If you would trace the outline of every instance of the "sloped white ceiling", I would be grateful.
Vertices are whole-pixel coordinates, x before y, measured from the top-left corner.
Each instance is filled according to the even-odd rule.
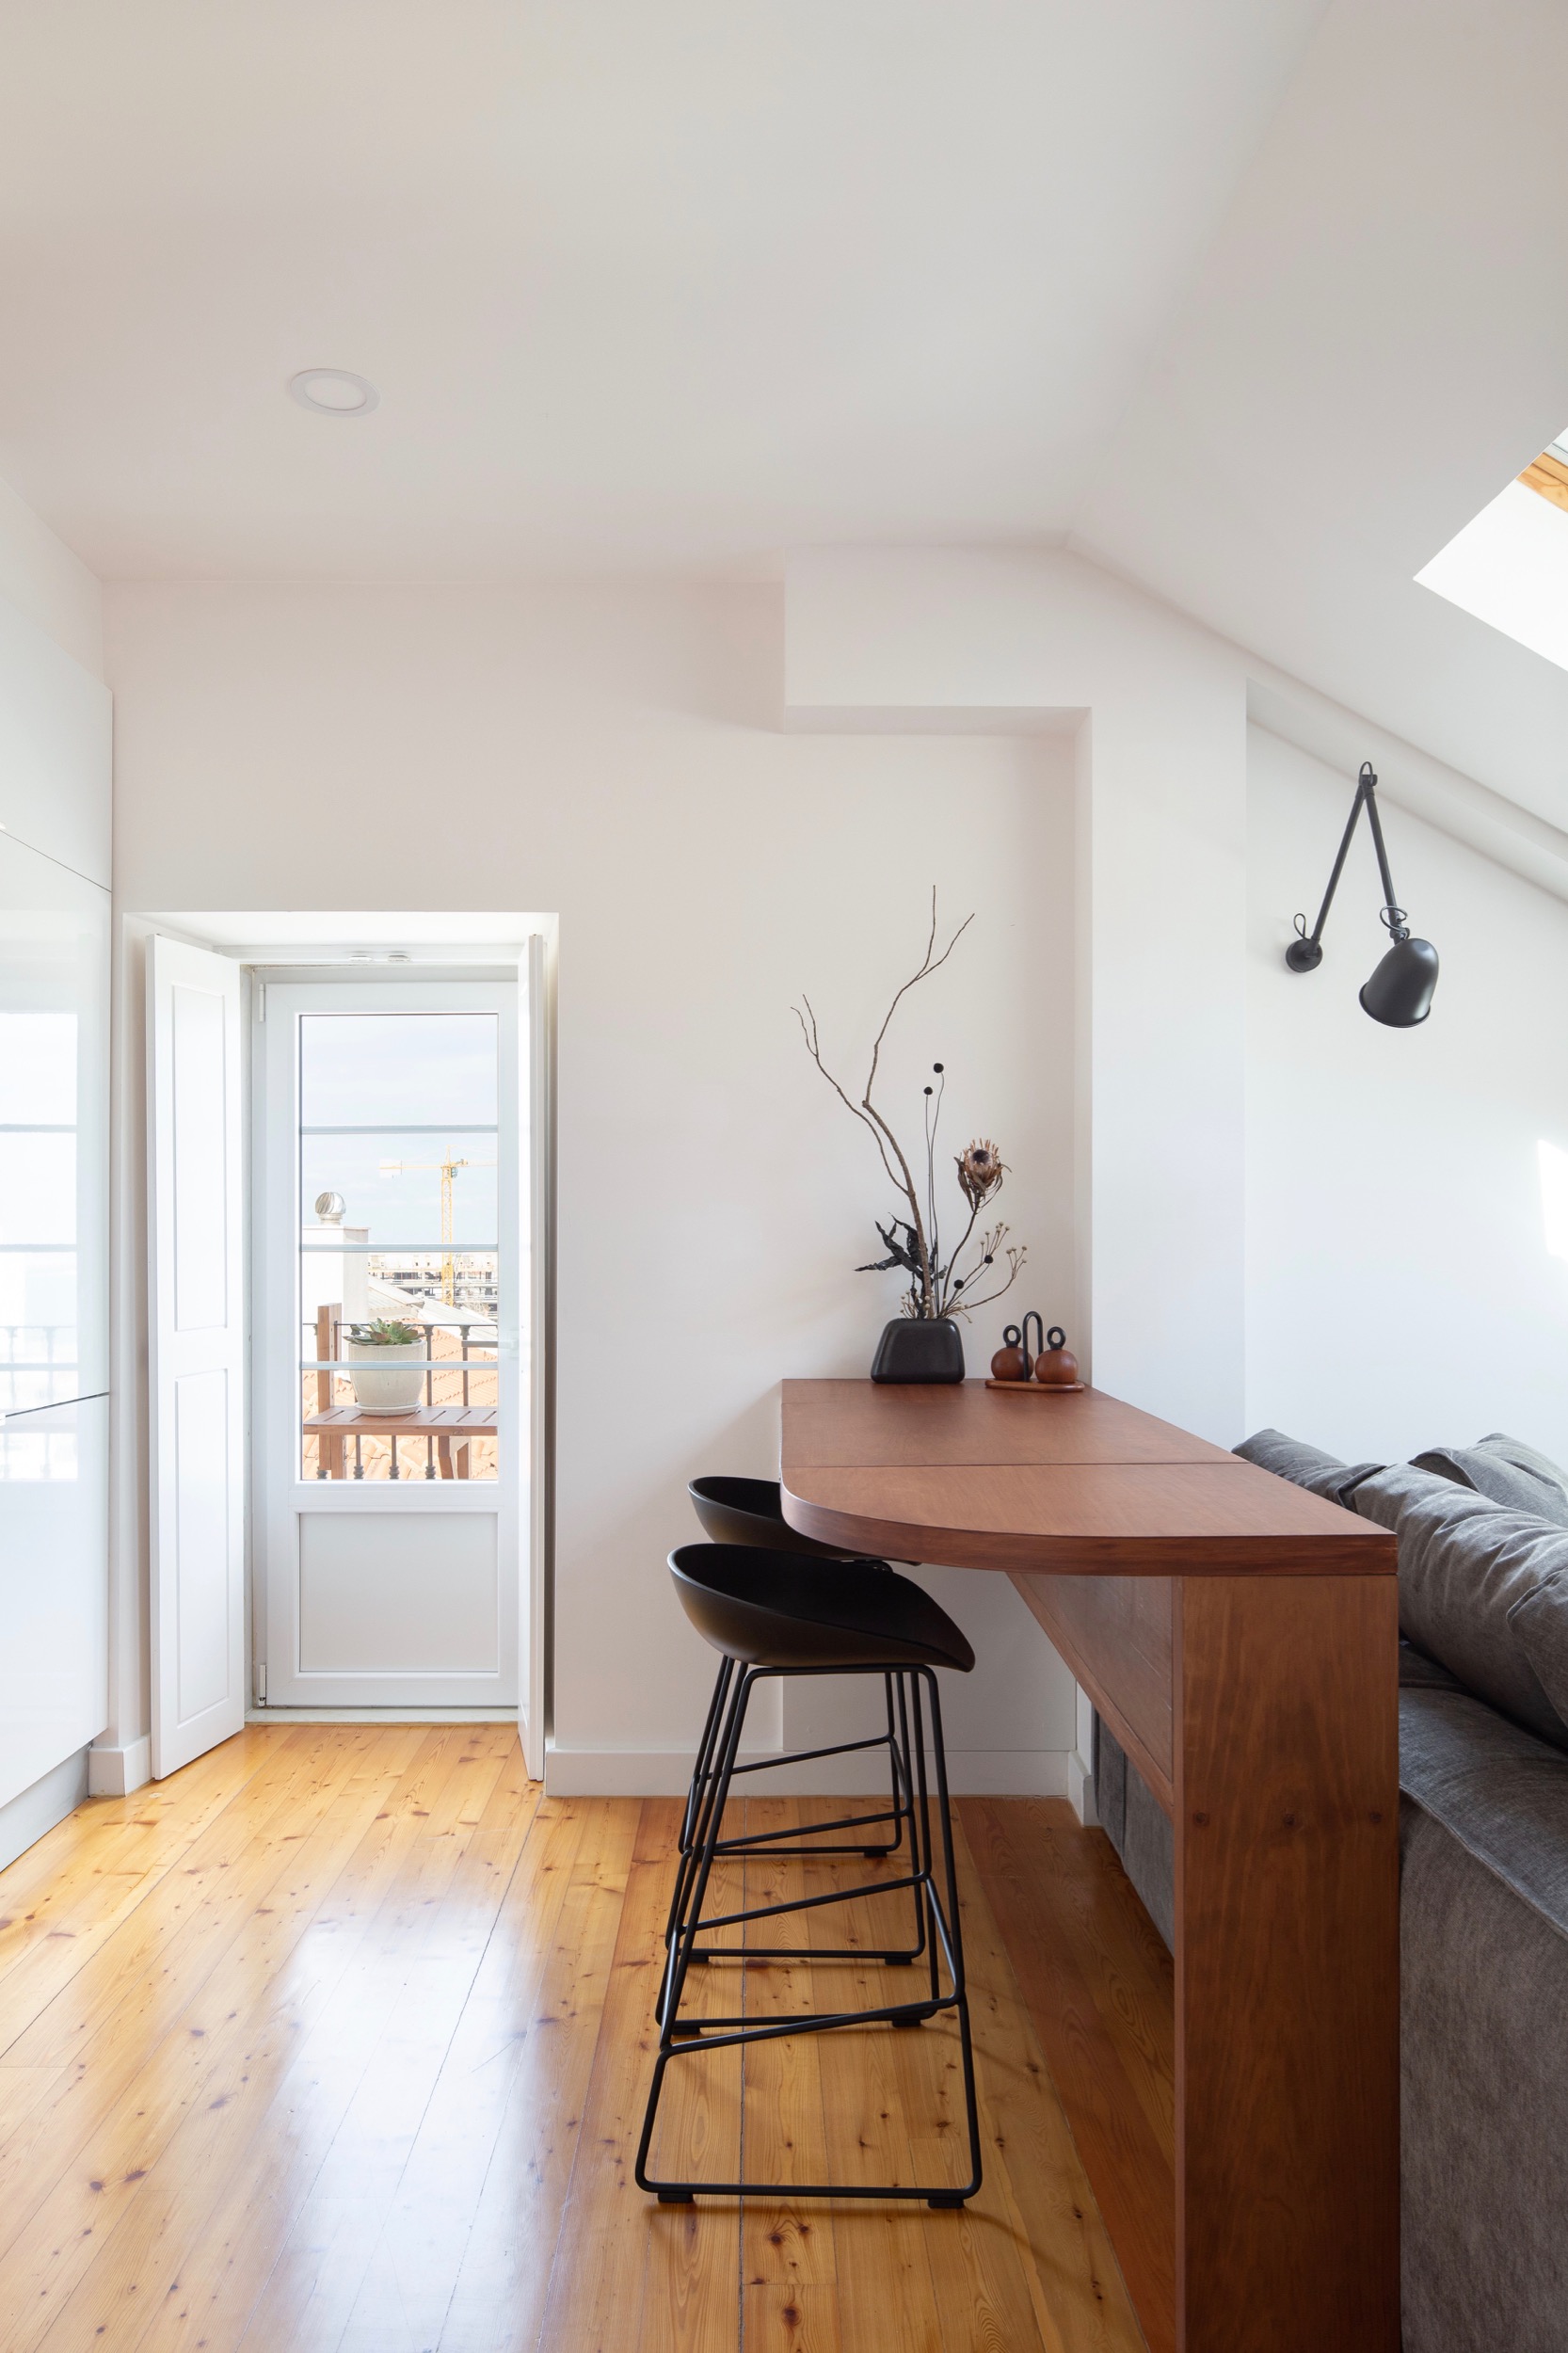
[[[1119,428],[1116,450],[1075,517],[1072,543],[1148,584],[1273,662],[1560,825],[1568,824],[1568,674],[1414,583],[1416,573],[1568,423],[1568,7],[1531,0],[1339,0],[1308,50],[1264,142],[1241,178],[1220,233]]]
[[[1568,8],[1560,0],[58,0],[0,8],[0,471],[101,576],[468,580],[604,571],[758,574],[813,543],[1067,542],[1167,597],[1300,679],[1560,825],[1568,825],[1568,675],[1414,584],[1419,568],[1568,421]],[[313,364],[360,370],[383,395],[362,423],[310,417],[284,395],[288,376]]]
[[[101,575],[468,578],[565,569],[757,569],[806,541],[1047,537],[1064,531],[1313,28],[1318,0],[54,0],[0,13],[0,470]],[[310,417],[283,394],[294,371],[327,364],[364,373],[384,397],[363,423]]]

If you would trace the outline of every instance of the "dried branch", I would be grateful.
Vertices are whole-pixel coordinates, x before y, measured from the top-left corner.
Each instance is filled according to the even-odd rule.
[[[977,1201],[972,1207],[968,1225],[945,1271],[944,1279],[944,1301],[952,1295],[952,1279],[965,1250],[968,1246],[979,1214],[980,1205]],[[942,1311],[947,1312],[944,1305]]]
[[[901,1000],[914,986],[942,967],[973,918],[972,912],[958,925],[940,953],[936,953],[937,895],[933,886],[930,931],[920,967],[896,991],[873,1044],[862,1101],[857,1105],[826,1065],[822,1054],[817,1020],[808,997],[794,1009],[810,1057],[847,1110],[870,1128],[876,1143],[886,1176],[910,1206],[908,1227],[917,1245],[919,1284],[913,1294],[917,1309],[934,1317],[942,1313],[947,1283],[937,1260],[934,1167],[935,1129],[927,1123],[930,1233],[929,1237],[915,1177],[895,1134],[872,1099],[881,1048]]]
[[[852,1101],[841,1085],[827,1068],[821,1055],[816,1017],[808,999],[803,995],[804,1013],[799,1006],[793,1008],[809,1053],[819,1070],[849,1112],[870,1128],[881,1155],[885,1171],[890,1179],[901,1191],[905,1188],[888,1160],[882,1137],[873,1122]]]
[[[940,968],[948,959],[961,936],[974,919],[972,911],[956,929],[940,955],[933,958],[937,920],[936,911],[937,894],[934,884],[932,894],[932,911],[931,925],[926,951],[920,968],[896,992],[874,1043],[865,1093],[868,1110],[871,1092],[876,1077],[880,1049],[891,1021],[904,996],[922,980]]]
[[[954,1314],[967,1314],[992,1304],[1008,1290],[1027,1261],[1027,1249],[1023,1246],[1008,1246],[1004,1252],[1009,1271],[1005,1279],[993,1290],[972,1299],[965,1297],[956,1301],[948,1312]],[[972,1279],[979,1279],[981,1267],[991,1265],[1008,1228],[1000,1225],[994,1237],[984,1238],[993,1245],[984,1251]]]

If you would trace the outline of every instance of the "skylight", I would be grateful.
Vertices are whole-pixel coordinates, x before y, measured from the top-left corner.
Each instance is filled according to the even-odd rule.
[[[1561,667],[1568,668],[1568,433],[1563,433],[1435,556],[1416,577],[1417,582]]]

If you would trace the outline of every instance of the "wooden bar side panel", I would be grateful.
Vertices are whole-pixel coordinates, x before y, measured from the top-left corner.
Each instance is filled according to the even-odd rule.
[[[1173,1579],[1153,1577],[1090,1577],[1016,1572],[1011,1580],[1167,1812],[1174,1804],[1173,1708]]]
[[[1189,2353],[1399,2353],[1399,2070],[1397,1591],[1382,1577],[1183,1579],[1176,1601],[1176,2031],[1178,2306]]]

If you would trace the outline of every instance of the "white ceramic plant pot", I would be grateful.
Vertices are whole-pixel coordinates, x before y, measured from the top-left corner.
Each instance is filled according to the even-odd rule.
[[[376,1345],[345,1339],[343,1344],[347,1360],[355,1369],[350,1375],[357,1402],[363,1411],[395,1415],[414,1412],[423,1401],[425,1374],[419,1368],[427,1353],[424,1337],[411,1344]],[[406,1369],[411,1360],[415,1369]]]

